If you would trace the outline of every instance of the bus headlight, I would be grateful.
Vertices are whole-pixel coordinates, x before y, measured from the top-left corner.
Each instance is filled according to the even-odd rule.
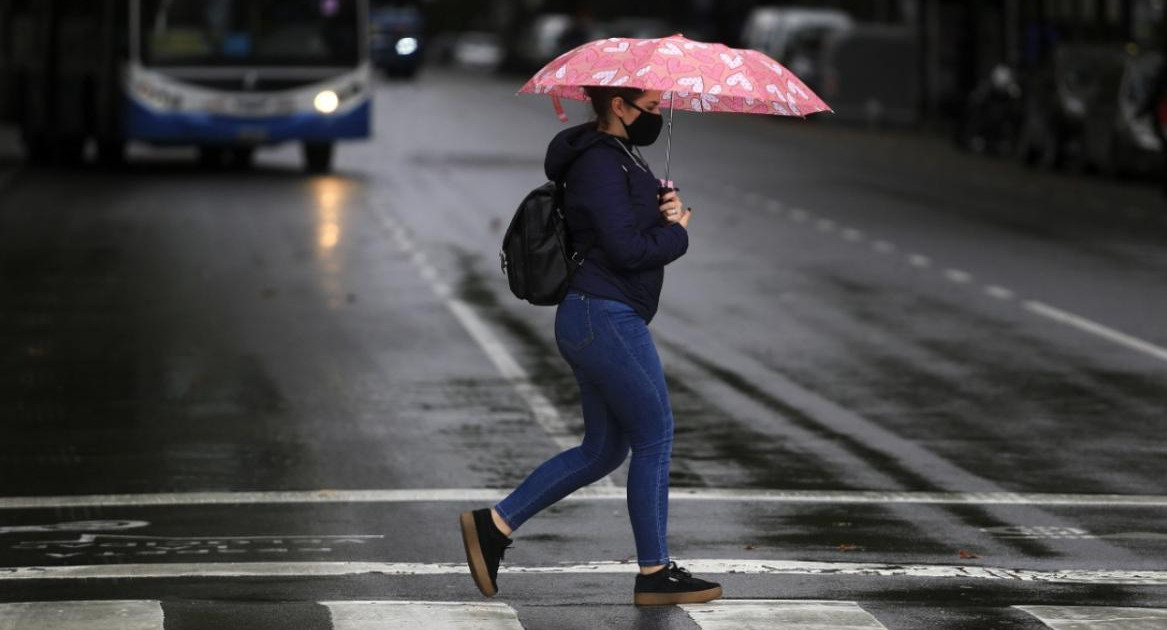
[[[314,106],[317,111],[324,114],[330,114],[334,112],[338,109],[340,102],[337,93],[331,90],[324,90],[317,94],[314,100]]]
[[[412,37],[405,37],[400,39],[396,42],[395,49],[398,54],[402,56],[408,56],[414,54],[419,48],[418,40]]]

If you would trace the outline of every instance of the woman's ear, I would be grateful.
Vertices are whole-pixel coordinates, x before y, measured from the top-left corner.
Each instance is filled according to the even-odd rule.
[[[614,115],[622,120],[624,115],[627,111],[627,107],[622,96],[616,96],[611,101],[611,110]]]

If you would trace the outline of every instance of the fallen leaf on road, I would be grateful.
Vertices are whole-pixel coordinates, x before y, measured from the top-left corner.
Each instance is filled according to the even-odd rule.
[[[863,548],[859,546],[850,544],[841,543],[837,547],[838,551],[843,552],[848,552],[862,550]]]
[[[968,551],[960,550],[959,553],[959,557],[962,559],[975,559],[979,558],[979,556]]]
[[[744,549],[748,551],[753,551],[757,548],[753,545],[747,545],[743,547],[745,548]]]

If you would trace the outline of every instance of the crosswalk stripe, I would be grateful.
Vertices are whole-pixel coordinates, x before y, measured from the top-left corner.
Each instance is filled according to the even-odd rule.
[[[1083,606],[1015,606],[1025,612],[1036,618],[1053,630],[1167,630],[1167,609],[1120,607]]]
[[[680,606],[703,630],[888,630],[877,619],[854,602],[799,600],[725,600],[706,604]]]
[[[73,507],[156,507],[169,506],[319,504],[342,503],[465,502],[474,503],[500,500],[506,494],[505,490],[469,488],[424,488],[417,489],[275,491],[251,492],[208,492],[11,497],[0,497],[0,510],[51,509]],[[1104,507],[1167,507],[1167,495],[1066,494],[1058,493],[857,491],[759,490],[720,488],[670,488],[670,499],[745,503],[866,504],[1005,505]],[[566,498],[573,501],[591,501],[626,500],[626,488],[593,486],[580,489]]]
[[[750,559],[695,559],[684,562],[687,568],[698,574],[782,575],[885,577],[1035,582],[1070,584],[1167,586],[1167,571],[1152,570],[1064,569],[1043,570],[963,565],[922,565]],[[0,582],[25,580],[215,578],[262,577],[319,577],[376,574],[392,576],[439,575],[463,575],[468,572],[465,563],[323,562],[210,562],[206,563],[166,563],[48,566],[0,567]],[[635,571],[634,565],[615,561],[599,561],[572,565],[530,566],[503,566],[499,572],[506,575],[557,574],[628,574]]]
[[[128,600],[86,601],[30,602],[0,604],[0,630],[163,630],[165,618],[159,601]]]
[[[401,628],[417,630],[524,630],[515,610],[506,604],[496,603],[433,602],[415,601],[335,601],[320,603],[329,609],[332,617],[333,630],[395,630]]]

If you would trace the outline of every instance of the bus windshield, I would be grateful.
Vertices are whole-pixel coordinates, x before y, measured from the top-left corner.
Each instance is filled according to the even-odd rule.
[[[310,65],[355,66],[359,61],[360,38],[356,0],[143,0],[141,20],[142,62],[148,65]]]

